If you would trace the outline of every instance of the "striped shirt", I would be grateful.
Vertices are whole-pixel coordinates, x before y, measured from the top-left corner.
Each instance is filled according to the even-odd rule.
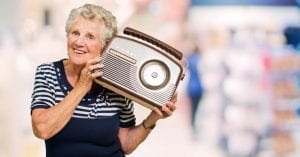
[[[75,110],[72,117],[75,118],[92,119],[96,119],[104,117],[110,117],[119,114],[120,120],[120,127],[130,127],[135,125],[135,119],[133,101],[127,98],[113,92],[97,84],[94,84],[91,92],[87,93],[82,100]],[[49,108],[54,106],[58,103],[63,100],[66,95],[72,90],[72,86],[70,84],[67,80],[64,69],[63,60],[60,60],[55,62],[44,64],[39,65],[36,70],[34,86],[32,97],[31,110],[38,108]]]

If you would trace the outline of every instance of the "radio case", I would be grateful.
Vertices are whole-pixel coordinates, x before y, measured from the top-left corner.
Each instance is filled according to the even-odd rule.
[[[95,79],[95,82],[109,89],[134,101],[139,104],[151,109],[154,107],[160,107],[172,98],[177,88],[179,83],[184,77],[183,67],[181,63],[182,53],[165,43],[132,28],[126,27],[122,35],[116,35],[106,47],[103,53],[101,62],[104,64],[102,76]]]

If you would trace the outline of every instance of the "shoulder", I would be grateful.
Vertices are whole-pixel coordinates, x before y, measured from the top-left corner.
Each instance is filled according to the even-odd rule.
[[[40,64],[37,66],[37,70],[42,70],[43,71],[49,69],[53,69],[54,67],[54,66],[53,62],[47,62],[49,63],[44,63]]]
[[[55,64],[62,62],[62,60],[60,60],[58,61],[48,62],[42,63],[38,65],[37,66],[36,70],[40,72],[53,72],[51,73],[55,72]]]
[[[60,70],[55,66],[55,62],[50,62],[46,63],[43,63],[37,66],[36,68],[35,75],[35,79],[44,79],[48,81],[52,80],[53,81],[57,79],[57,72],[58,74]]]

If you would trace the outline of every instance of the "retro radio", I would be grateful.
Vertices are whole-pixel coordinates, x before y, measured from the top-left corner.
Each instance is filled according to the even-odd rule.
[[[183,67],[181,63],[182,57],[182,53],[163,42],[156,39],[146,34],[132,28],[126,27],[124,30],[122,35],[116,35],[107,46],[103,52],[102,61],[104,65],[103,71],[103,75],[95,80],[95,82],[119,94],[129,98],[138,103],[150,109],[154,107],[160,107],[173,97],[179,83],[184,77]]]

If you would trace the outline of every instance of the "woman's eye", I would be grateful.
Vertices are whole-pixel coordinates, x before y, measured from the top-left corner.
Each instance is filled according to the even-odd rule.
[[[92,39],[96,38],[94,36],[90,34],[91,35],[87,35],[87,38],[92,40]]]
[[[75,36],[79,35],[79,32],[78,31],[74,31],[70,34],[75,35],[77,35]]]

